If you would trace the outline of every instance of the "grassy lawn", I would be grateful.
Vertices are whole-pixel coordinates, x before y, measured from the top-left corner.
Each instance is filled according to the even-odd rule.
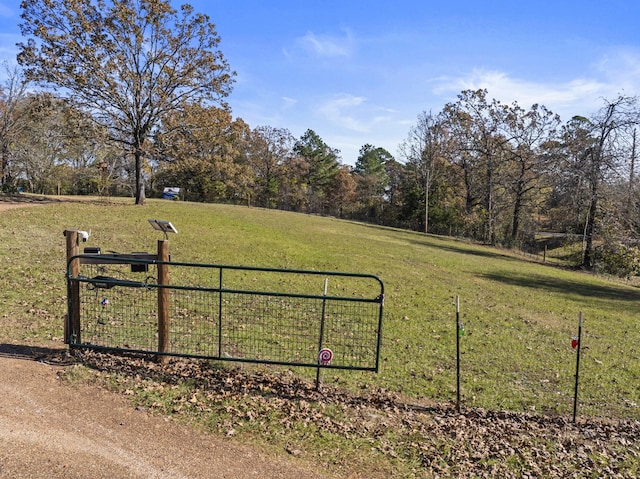
[[[63,202],[9,210],[0,213],[0,254],[3,264],[0,286],[1,343],[36,345],[62,342],[64,315],[66,311],[65,266],[65,243],[62,232],[69,227],[92,231],[87,246],[100,246],[103,252],[155,251],[157,240],[163,236],[148,225],[147,218],[170,220],[180,233],[169,237],[173,261],[375,274],[384,282],[386,291],[380,373],[329,370],[324,378],[326,387],[352,394],[391,394],[416,407],[436,404],[452,406],[456,396],[455,356],[456,346],[455,302],[458,295],[465,334],[461,339],[462,405],[470,410],[509,411],[515,413],[540,413],[553,418],[571,417],[576,353],[571,347],[571,338],[577,334],[578,314],[584,315],[579,414],[583,418],[640,419],[639,356],[640,332],[635,324],[640,312],[640,289],[624,282],[563,268],[561,264],[541,264],[538,259],[446,238],[328,218],[244,207],[150,200],[144,208],[126,202]],[[405,448],[394,447],[393,429],[377,435],[352,431],[350,442],[343,433],[325,437],[315,421],[318,430],[314,434],[315,451],[343,450],[346,464],[355,453],[368,460],[372,451],[380,452],[380,478],[392,470],[405,477],[420,476],[425,464],[419,453],[406,453],[412,430],[419,431],[423,426],[395,430]],[[205,403],[197,384],[184,380],[179,385],[156,387],[157,381],[133,385],[123,376],[102,371],[100,379],[135,396],[136,400],[170,414],[182,400],[181,410]],[[264,420],[251,427],[249,418],[219,431],[247,437],[265,436],[274,424],[283,424],[283,403],[278,408],[246,399]],[[321,412],[335,424],[342,423],[347,410],[335,405],[323,406],[309,398],[303,417]],[[190,417],[202,425],[215,423],[218,430],[236,406],[229,403],[221,416],[212,417],[203,405]],[[268,368],[269,372],[311,382],[315,370]],[[525,457],[508,466],[510,472],[527,470]],[[364,418],[361,423],[370,424],[369,433],[380,427],[379,418]],[[299,424],[289,424],[303,439],[311,434]],[[452,445],[445,440],[434,448],[444,453]],[[242,366],[242,374],[262,371],[258,367]],[[624,471],[634,471],[638,461],[626,465]],[[83,377],[87,374],[75,369],[71,375]],[[495,467],[488,458],[484,468]]]

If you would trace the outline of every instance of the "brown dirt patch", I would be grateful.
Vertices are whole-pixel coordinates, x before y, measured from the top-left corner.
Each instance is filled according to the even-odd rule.
[[[21,194],[0,194],[0,212],[15,208],[40,205],[65,202],[93,202],[98,201],[102,202],[106,200],[91,196],[45,196],[26,193]]]
[[[135,409],[120,396],[96,387],[68,385],[57,377],[63,366],[39,363],[28,348],[0,344],[0,477],[14,478],[161,478],[316,478],[327,477],[312,470],[310,466],[283,453],[282,457],[268,457],[247,446],[198,432],[167,418],[150,414],[142,409]]]
[[[0,194],[0,212],[15,208],[38,205],[61,202],[62,201],[69,201],[69,199],[64,197],[49,197],[27,194]]]
[[[22,207],[27,205],[23,203],[17,203],[1,202],[0,200],[0,212],[15,208]]]

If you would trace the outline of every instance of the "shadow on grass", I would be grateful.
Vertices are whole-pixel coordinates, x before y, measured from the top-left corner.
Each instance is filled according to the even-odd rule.
[[[517,258],[496,251],[488,250],[490,249],[482,250],[481,249],[466,247],[440,244],[436,244],[424,241],[423,245],[459,254],[476,256],[489,259],[496,259],[513,261]]]
[[[368,228],[382,232],[389,232],[401,234],[409,238],[406,241],[412,244],[426,247],[439,249],[465,255],[471,255],[491,259],[496,259],[517,260],[519,259],[504,253],[503,253],[491,246],[472,242],[469,240],[447,236],[443,236],[430,233],[426,234],[422,232],[394,227],[372,224],[350,220],[341,220],[364,228]]]
[[[514,286],[526,287],[565,294],[566,295],[574,295],[592,298],[621,301],[630,302],[635,302],[640,301],[640,290],[637,289],[618,287],[611,285],[602,285],[590,284],[541,275],[524,275],[512,273],[489,273],[480,275],[483,278]]]
[[[23,203],[27,204],[38,203],[48,203],[59,202],[63,201],[59,198],[53,197],[48,197],[32,194],[14,194],[2,193],[0,196],[0,202],[11,203]]]

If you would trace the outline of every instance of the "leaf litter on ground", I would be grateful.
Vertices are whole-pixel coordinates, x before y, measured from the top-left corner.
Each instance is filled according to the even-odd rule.
[[[347,453],[342,459],[333,444],[347,441],[362,457],[358,460],[363,463],[372,455],[382,456],[392,470],[381,468],[380,477],[398,472],[398,477],[614,477],[626,478],[637,477],[640,472],[640,421],[582,418],[574,424],[571,418],[541,414],[466,408],[459,412],[450,404],[421,403],[381,389],[356,393],[325,385],[319,391],[312,382],[297,377],[290,371],[258,371],[233,368],[202,360],[180,359],[158,362],[146,355],[119,355],[87,350],[75,350],[74,355],[83,366],[87,367],[105,384],[116,383],[115,389],[139,402],[139,406],[164,414],[199,418],[199,423],[210,423],[210,431],[226,436],[257,435],[282,444],[283,450],[293,455],[313,455],[347,468],[357,468],[359,463]],[[323,436],[330,439],[324,442],[309,440]]]

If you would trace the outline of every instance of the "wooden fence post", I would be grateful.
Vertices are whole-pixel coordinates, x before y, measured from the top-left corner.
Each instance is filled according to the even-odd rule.
[[[170,320],[169,316],[170,306],[170,298],[169,289],[162,286],[169,285],[169,267],[165,264],[158,264],[158,353],[166,353],[169,349],[169,332]],[[169,262],[169,244],[168,240],[158,240],[158,249],[157,258],[159,262]],[[159,354],[158,358],[160,362],[164,362],[167,358],[163,354]]]

